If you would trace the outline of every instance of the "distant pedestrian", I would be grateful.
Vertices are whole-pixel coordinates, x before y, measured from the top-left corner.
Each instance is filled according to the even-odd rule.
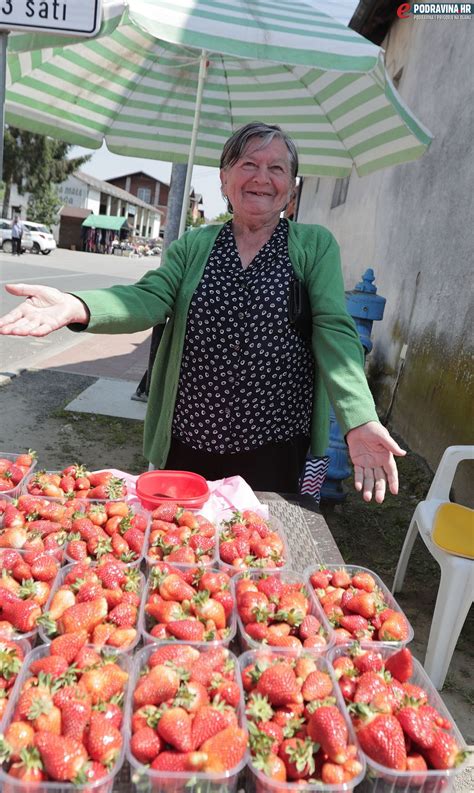
[[[15,254],[19,256],[21,253],[21,245],[24,227],[18,215],[15,215],[12,227],[12,254],[15,255]]]

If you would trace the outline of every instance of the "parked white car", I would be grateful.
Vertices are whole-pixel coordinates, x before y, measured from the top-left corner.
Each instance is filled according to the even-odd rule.
[[[7,253],[12,253],[12,221],[7,219],[0,218],[0,245],[2,250]],[[32,251],[33,247],[33,239],[29,229],[24,228],[24,231],[22,237],[22,251]]]
[[[47,255],[57,247],[56,242],[51,232],[45,225],[30,221],[22,221],[25,230],[27,230],[31,233],[33,244],[33,252],[40,254]]]

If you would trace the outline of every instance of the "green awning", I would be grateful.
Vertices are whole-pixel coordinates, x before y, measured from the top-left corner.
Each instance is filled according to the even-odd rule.
[[[127,218],[122,216],[97,215],[91,214],[83,221],[82,226],[85,227],[90,227],[98,229],[105,229],[118,231],[123,228],[128,227]]]

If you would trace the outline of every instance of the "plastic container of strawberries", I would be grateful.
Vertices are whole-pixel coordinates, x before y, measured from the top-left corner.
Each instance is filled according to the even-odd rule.
[[[408,628],[408,635],[406,639],[402,641],[389,642],[388,645],[399,647],[410,643],[413,639],[414,635],[414,631],[408,619],[392,594],[377,574],[365,567],[354,565],[330,565],[324,565],[324,568],[333,572],[340,569],[346,570],[351,577],[360,572],[368,573],[374,578],[376,585],[382,593],[387,607],[402,614],[406,621]],[[313,565],[305,569],[303,574],[308,585],[308,590],[315,601],[320,602],[311,583],[310,578],[312,574],[318,571],[321,567]],[[378,645],[382,642],[373,641],[372,644]]]
[[[76,562],[67,565],[61,569],[57,577],[51,590],[50,596],[45,606],[44,611],[48,611],[53,598],[58,589],[61,587],[67,575],[78,563]],[[118,655],[130,655],[134,650],[138,644],[141,638],[139,626],[139,614],[138,612],[136,627],[137,634],[134,641],[124,649],[118,648],[106,644],[102,649],[106,652],[111,652]],[[42,625],[40,626],[38,632],[40,639],[45,645],[49,645],[55,636],[49,636],[46,632]],[[145,576],[140,572],[140,584],[137,593],[141,599],[145,587]]]
[[[360,773],[351,780],[342,784],[326,784],[321,781],[316,783],[306,783],[302,780],[298,782],[286,782],[274,781],[253,765],[252,758],[249,752],[247,776],[245,788],[245,793],[312,793],[316,791],[323,793],[340,793],[353,790],[363,781],[365,774],[365,757],[359,748],[357,758],[362,766]],[[264,647],[258,650],[251,650],[240,655],[238,660],[241,673],[249,665],[255,663],[262,654],[275,658],[290,658],[299,657],[304,654],[314,659],[318,670],[326,672],[330,675],[333,683],[333,691],[332,695],[336,700],[336,705],[343,716],[348,728],[349,742],[357,745],[354,729],[347,711],[332,668],[328,662],[327,657],[310,649],[295,650]],[[248,731],[248,720],[244,711],[244,719],[245,727]]]
[[[195,567],[198,565],[206,570],[220,566],[220,563],[218,547],[218,533],[216,528],[214,536],[214,548],[209,561],[202,561],[190,563],[169,561],[170,565],[185,569],[190,569]],[[144,552],[147,566],[148,573],[157,562],[167,562],[166,558],[161,560],[149,555],[150,545],[149,539],[153,529],[153,521],[150,517],[150,525],[147,537],[147,544]],[[193,509],[188,509],[192,512],[199,516],[199,510]]]
[[[15,498],[22,493],[25,492],[27,480],[32,476],[38,460],[34,459],[28,471],[16,485],[10,489],[1,491],[0,494],[0,498],[6,496],[10,496],[11,498]],[[0,458],[6,459],[13,463],[22,452],[0,452]]]
[[[83,497],[82,500],[88,503],[92,500],[97,501],[100,503],[104,503],[110,501],[125,501],[129,500],[128,490],[124,495],[116,498],[103,499],[105,500]],[[35,474],[41,473],[39,470],[35,472],[30,472],[25,478],[22,492],[24,493],[28,492],[28,485]],[[61,497],[48,496],[49,500],[61,503],[68,500],[65,494],[65,500]],[[43,473],[50,474],[57,474],[61,476],[63,472],[56,470],[46,470],[41,472]],[[123,479],[124,484],[126,485],[126,481]]]
[[[126,563],[126,567],[139,567],[145,556],[148,547],[151,519],[150,512],[144,509],[136,502],[135,503],[122,499],[127,506],[132,511],[134,515],[139,514],[143,515],[147,521],[147,525],[144,533],[141,551],[137,558],[130,562]],[[114,500],[101,501],[103,500],[86,500],[82,502],[81,511],[87,512],[87,509],[96,504],[102,504],[110,503]],[[77,563],[78,559],[74,559],[67,553],[68,543],[68,539],[65,544],[64,563]],[[96,566],[101,562],[96,559],[92,559],[90,563],[92,566]]]
[[[5,640],[16,645],[20,648],[23,654],[23,659],[20,666],[23,667],[26,657],[31,650],[30,643],[24,639],[3,639],[0,635],[0,652],[1,654],[8,645],[3,644]],[[11,687],[9,688],[3,689],[7,691],[7,700],[9,701],[13,693],[16,680],[21,672],[21,667]],[[5,720],[7,713],[7,706],[3,715],[0,719],[0,734],[3,734]],[[10,680],[6,680],[8,686],[9,684]]]
[[[28,784],[8,774],[5,764],[0,767],[0,792],[5,793],[27,793],[28,791],[36,793],[82,793],[112,793],[117,775],[123,765],[125,754],[126,735],[125,724],[125,706],[124,709],[124,719],[120,730],[124,739],[121,750],[115,763],[107,775],[99,780],[82,785],[77,785],[67,782],[46,781]],[[2,731],[6,729],[11,721],[24,684],[28,677],[30,664],[34,661],[49,655],[49,646],[40,646],[29,653],[15,683],[2,724]],[[128,695],[131,676],[131,661],[128,656],[122,655],[117,657],[116,663],[123,669],[129,673],[129,679],[124,690],[124,702],[128,699]],[[107,649],[107,656],[112,655]]]
[[[263,573],[272,573],[280,571],[286,571],[290,569],[291,556],[283,525],[275,516],[270,516],[266,521],[270,528],[279,535],[283,543],[284,549],[283,553],[284,563],[278,567],[264,567],[257,565],[247,567],[248,572],[255,571]],[[221,570],[232,576],[245,571],[225,562],[220,558],[219,547],[220,536],[225,527],[221,526],[218,530],[218,538],[217,547],[218,565]],[[222,524],[236,510],[228,509],[219,514],[219,518]]]
[[[308,586],[304,579],[304,577],[290,570],[278,570],[271,573],[266,573],[259,571],[252,570],[251,572],[247,572],[240,573],[232,578],[231,586],[235,604],[236,602],[236,589],[238,581],[245,577],[258,582],[261,576],[275,575],[282,579],[284,583],[301,583],[308,590]],[[327,652],[329,648],[333,646],[333,630],[317,599],[308,594],[309,606],[308,614],[314,615],[321,623],[326,641],[326,646],[312,648],[315,652],[322,653]],[[263,642],[259,642],[251,637],[247,632],[236,605],[235,607],[238,632],[241,647],[243,651],[265,647],[269,647],[269,645]],[[278,649],[277,645],[270,648]]]
[[[143,648],[135,655],[131,675],[130,683],[125,711],[125,721],[127,734],[126,747],[126,757],[130,765],[131,777],[133,788],[137,793],[185,793],[195,791],[207,793],[236,793],[238,789],[239,776],[245,767],[248,757],[248,751],[239,764],[224,774],[208,774],[201,772],[192,773],[170,772],[165,773],[153,770],[149,767],[138,762],[130,750],[131,728],[131,720],[133,713],[133,692],[150,656],[157,648],[156,643]],[[233,660],[235,665],[235,679],[241,690],[241,700],[237,710],[239,725],[245,728],[245,720],[242,685],[239,670],[238,658],[229,651],[229,660]],[[204,653],[210,650],[212,646],[195,644],[191,646]]]
[[[150,632],[150,622],[145,610],[148,599],[152,581],[148,578],[143,595],[140,609],[138,625],[141,636],[145,645],[158,645],[171,642],[170,638],[164,639],[160,639],[154,636]],[[206,645],[228,647],[235,637],[237,630],[237,623],[235,603],[235,596],[234,599],[234,606],[227,625],[229,632],[225,639],[210,640]],[[181,644],[194,645],[193,642],[181,640],[173,640],[173,643]],[[219,572],[217,568],[206,568],[206,572]],[[184,569],[184,565],[172,565],[179,570],[180,567]],[[195,643],[201,645],[203,643]]]
[[[29,631],[24,633],[15,631],[11,636],[4,636],[10,641],[16,642],[20,641],[26,641],[30,649],[36,645],[39,633],[39,627],[36,627]],[[53,552],[51,555],[55,558],[58,565],[58,571],[56,576],[51,583],[51,587],[48,599],[45,604],[40,607],[43,615],[47,609],[47,608],[58,581],[62,573],[61,562],[58,561]],[[3,554],[5,554],[12,550],[22,556],[26,553],[16,549],[4,549],[0,549],[0,576],[1,574]],[[49,555],[46,551],[44,555]]]
[[[454,789],[455,780],[465,767],[465,763],[455,768],[444,770],[431,770],[420,772],[407,771],[403,772],[385,767],[373,760],[361,750],[366,762],[367,774],[359,790],[363,793],[400,793],[400,791],[418,793],[445,793]],[[413,664],[414,670],[409,682],[425,689],[428,696],[428,704],[436,708],[442,716],[452,722],[452,729],[447,731],[455,738],[461,751],[466,749],[465,741],[441,697],[420,663],[413,657]],[[376,649],[386,659],[398,651],[401,647],[385,643],[368,642],[361,644],[362,649],[372,650]],[[327,656],[330,669],[333,661],[348,651],[350,644],[332,647]]]

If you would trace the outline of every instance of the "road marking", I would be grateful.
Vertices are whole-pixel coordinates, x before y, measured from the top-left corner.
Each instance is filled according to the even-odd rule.
[[[81,276],[85,274],[79,272],[73,274],[61,275],[41,276],[41,281],[51,279],[72,278],[76,278]],[[8,280],[0,280],[0,284],[15,283],[24,283],[24,279],[12,279]]]

